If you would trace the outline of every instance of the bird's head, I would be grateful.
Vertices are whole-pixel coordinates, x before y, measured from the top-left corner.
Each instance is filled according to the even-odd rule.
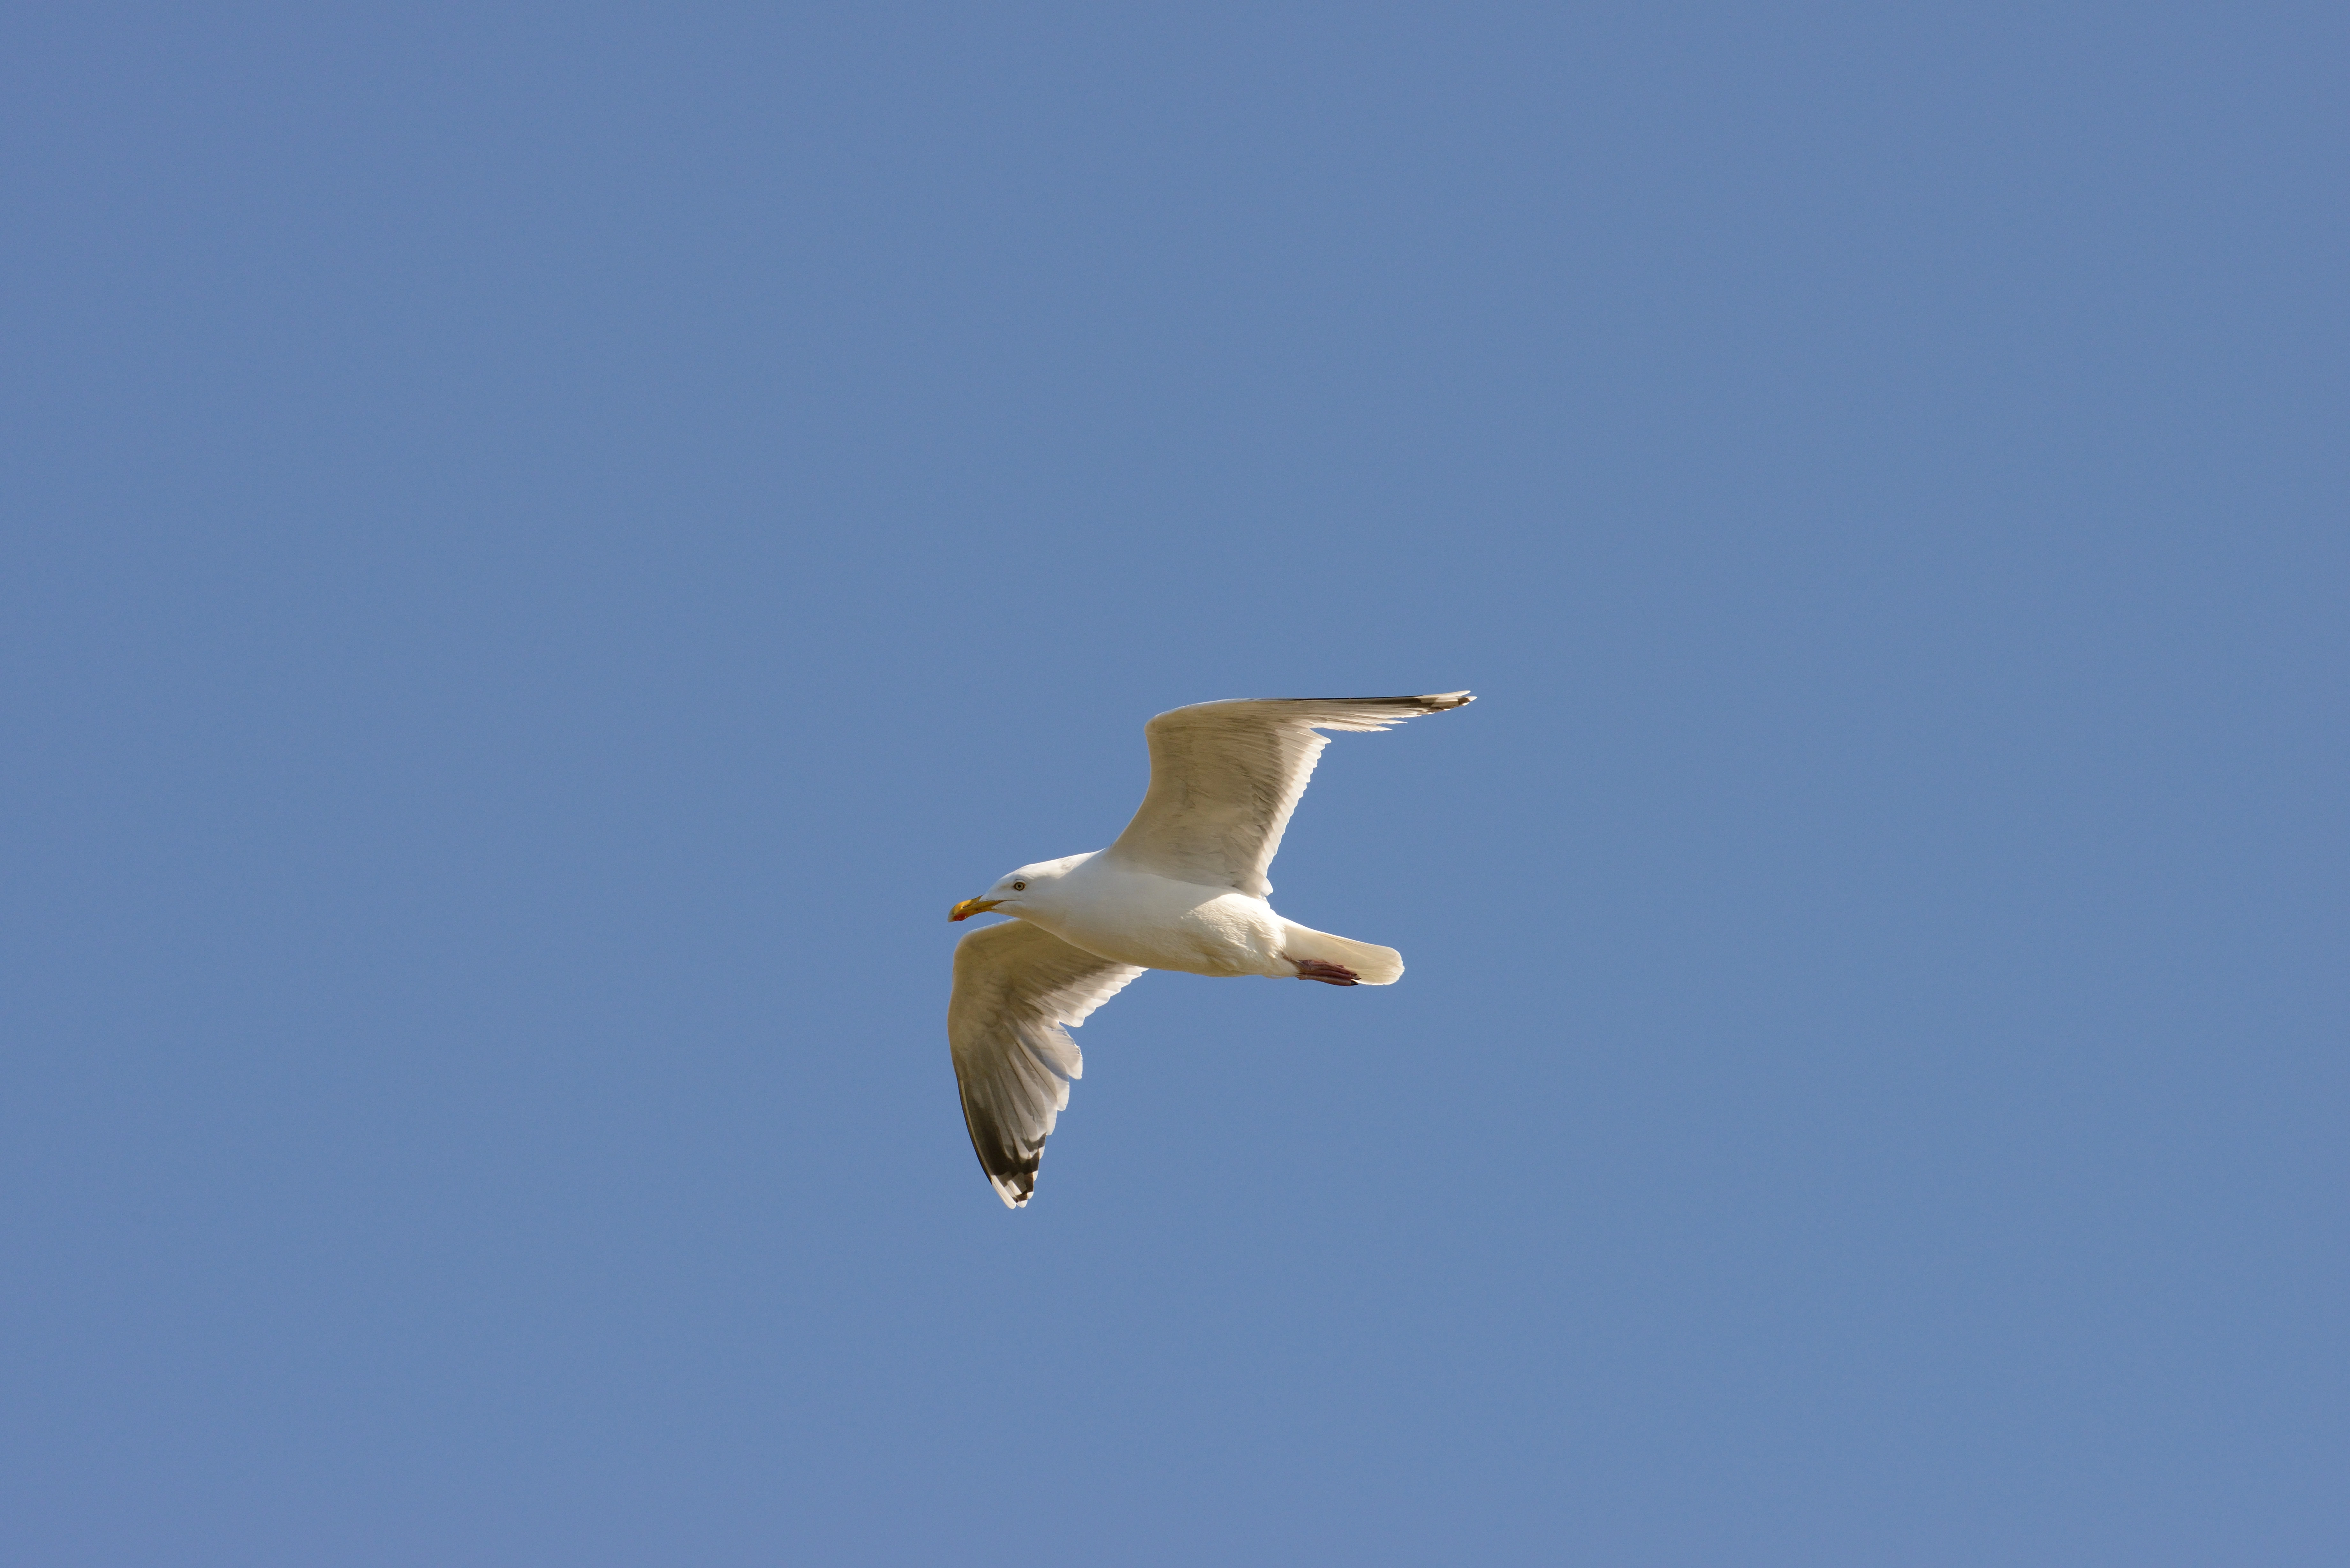
[[[995,910],[1016,917],[1049,899],[1053,886],[1082,861],[1090,858],[1089,855],[1029,865],[1014,870],[999,879],[986,894],[957,903],[950,912],[950,921],[960,921],[976,914]]]

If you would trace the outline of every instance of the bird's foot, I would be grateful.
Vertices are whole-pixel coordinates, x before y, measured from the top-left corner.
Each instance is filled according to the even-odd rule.
[[[1299,979],[1316,981],[1338,986],[1354,986],[1360,982],[1357,972],[1339,965],[1317,960],[1298,959],[1291,961],[1297,966]]]

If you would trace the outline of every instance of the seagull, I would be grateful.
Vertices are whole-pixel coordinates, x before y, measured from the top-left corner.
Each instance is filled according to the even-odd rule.
[[[1030,1200],[1044,1146],[1082,1070],[1082,1054],[1067,1033],[1149,968],[1217,977],[1256,975],[1347,986],[1392,984],[1405,967],[1394,950],[1329,934],[1287,920],[1273,909],[1265,874],[1331,731],[1372,732],[1473,701],[1469,691],[1382,698],[1245,700],[1200,703],[1159,714],[1145,726],[1152,773],[1144,802],[1109,848],[1019,867],[982,895],[953,905],[951,922],[993,911],[1014,919],[972,930],[956,945],[948,1031],[967,1127],[983,1169],[1005,1206],[1019,1210]]]

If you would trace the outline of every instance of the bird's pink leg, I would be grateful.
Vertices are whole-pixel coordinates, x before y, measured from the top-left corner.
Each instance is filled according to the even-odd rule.
[[[1296,959],[1291,961],[1297,966],[1300,979],[1316,981],[1338,986],[1354,986],[1360,982],[1357,972],[1337,964],[1312,959]]]

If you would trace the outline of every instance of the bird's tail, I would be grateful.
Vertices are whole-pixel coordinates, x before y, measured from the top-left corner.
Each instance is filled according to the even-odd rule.
[[[1376,985],[1392,984],[1405,971],[1401,955],[1394,950],[1323,932],[1284,919],[1284,955],[1291,960],[1315,960],[1341,966],[1354,972],[1361,983]]]

